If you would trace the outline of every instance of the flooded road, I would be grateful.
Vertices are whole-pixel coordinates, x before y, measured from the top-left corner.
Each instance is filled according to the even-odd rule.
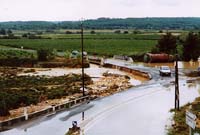
[[[150,88],[144,88],[150,92],[137,98],[131,99],[122,106],[118,107],[109,114],[106,115],[102,120],[95,123],[88,130],[86,127],[85,135],[108,135],[112,134],[116,135],[120,135],[124,134],[129,135],[135,134],[140,135],[166,135],[166,124],[170,122],[170,117],[172,114],[168,111],[174,107],[174,86],[167,87],[163,87],[159,85],[155,85]],[[190,101],[193,101],[194,97],[199,96],[199,86],[195,88],[188,88],[188,84],[183,83],[182,81],[180,89],[180,93],[181,105],[183,105]],[[142,88],[139,90],[143,91]]]
[[[127,91],[122,92],[108,97],[93,101],[80,107],[74,108],[70,110],[65,111],[52,116],[46,117],[42,117],[33,121],[23,124],[19,125],[11,130],[5,132],[1,132],[0,135],[63,135],[67,132],[69,127],[71,127],[71,122],[76,120],[81,127],[83,135],[134,135],[132,134],[140,135],[166,135],[166,126],[170,121],[171,113],[168,113],[170,109],[174,108],[174,77],[160,77],[157,68],[149,67],[143,67],[143,70],[150,72],[155,79],[141,86],[137,86],[132,88]],[[195,81],[187,83],[189,78],[185,77],[180,77],[180,104],[183,105],[194,100],[195,98],[199,96],[200,86],[200,81]],[[126,63],[127,66],[136,68],[141,69],[142,67],[135,65],[130,65]],[[84,112],[84,120],[82,120],[82,112]],[[118,63],[121,64],[125,64],[125,63]]]

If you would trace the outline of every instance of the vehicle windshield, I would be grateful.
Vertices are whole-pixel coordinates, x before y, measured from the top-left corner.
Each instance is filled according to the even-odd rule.
[[[170,70],[169,67],[161,67],[162,70]]]

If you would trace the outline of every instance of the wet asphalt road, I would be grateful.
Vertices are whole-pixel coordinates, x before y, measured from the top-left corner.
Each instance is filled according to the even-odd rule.
[[[69,110],[47,117],[42,117],[33,121],[19,125],[11,130],[5,132],[1,132],[0,135],[64,135],[71,126],[72,121],[76,120],[81,127],[82,131],[82,134],[87,135],[148,135],[162,135],[166,134],[166,125],[169,125],[171,121],[170,119],[172,114],[168,111],[174,107],[174,77],[160,77],[159,72],[157,68],[142,67],[135,65],[131,65],[127,63],[119,62],[118,63],[132,68],[150,72],[153,78],[152,80],[148,82],[141,86],[134,87],[124,92],[118,93],[111,96],[96,100],[82,106]],[[180,104],[183,105],[194,100],[199,94],[200,89],[199,82],[189,83],[185,80],[189,79],[181,75],[180,80]],[[84,120],[82,120],[82,112],[84,112]]]

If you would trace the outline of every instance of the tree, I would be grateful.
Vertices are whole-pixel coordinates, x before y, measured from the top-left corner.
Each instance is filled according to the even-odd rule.
[[[200,39],[198,35],[192,32],[190,32],[186,38],[185,42],[183,44],[183,56],[184,60],[188,61],[192,59],[195,60],[197,60],[198,56],[199,58],[200,52]]]
[[[122,32],[120,30],[116,30],[115,32],[114,30],[114,33],[119,34]]]
[[[28,36],[28,34],[24,33],[22,36],[22,37],[27,38]]]
[[[128,34],[129,32],[128,31],[124,31],[124,34]]]
[[[41,61],[47,61],[50,54],[50,50],[41,49],[37,51],[38,56],[38,60]]]
[[[14,33],[9,29],[8,28],[7,33],[8,35]]]
[[[8,36],[8,38],[14,38],[15,37],[13,33],[9,33]]]
[[[66,31],[65,34],[74,34],[70,31]]]
[[[5,29],[1,29],[0,31],[0,35],[6,35],[6,30]]]
[[[167,34],[162,36],[161,39],[158,40],[158,44],[155,46],[158,48],[159,52],[170,54],[174,54],[176,51],[177,44],[175,43],[177,42],[176,37],[172,35],[172,34],[168,32]]]
[[[141,31],[137,30],[135,30],[134,29],[133,34],[141,34]]]
[[[97,33],[93,30],[89,33],[93,34]]]

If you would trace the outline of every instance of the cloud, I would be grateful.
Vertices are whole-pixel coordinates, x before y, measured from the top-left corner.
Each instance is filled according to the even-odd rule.
[[[147,5],[149,2],[149,0],[120,0],[115,2],[119,2],[117,3],[120,4],[124,6],[130,7],[134,7],[138,6]]]
[[[153,3],[158,6],[179,6],[181,3],[182,2],[185,0],[152,0],[152,4]]]
[[[64,20],[80,20],[82,17],[86,19],[91,19],[101,17],[123,18],[130,17],[159,17],[192,16],[200,17],[200,10],[199,6],[200,4],[200,0],[0,0],[0,21],[21,20],[57,20],[55,21]]]

